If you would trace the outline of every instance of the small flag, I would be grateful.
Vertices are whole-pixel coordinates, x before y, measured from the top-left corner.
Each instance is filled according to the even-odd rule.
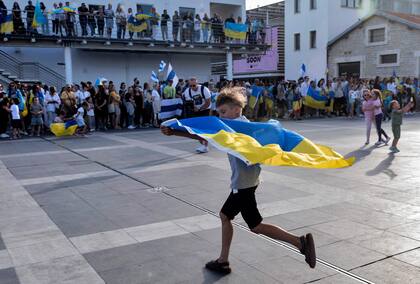
[[[302,64],[300,69],[301,77],[304,77],[306,73],[306,65],[304,64]]]
[[[163,99],[161,102],[161,110],[159,114],[159,119],[169,119],[178,116],[178,117],[182,115],[183,106],[183,102],[181,98],[176,98],[174,99]]]
[[[173,81],[173,85],[172,86],[176,88],[177,85],[179,81],[179,79],[172,67],[172,66],[169,62],[167,74],[167,79],[166,79],[167,81],[171,80]]]
[[[225,28],[224,30],[225,36],[236,39],[240,39],[243,40],[246,38],[246,34],[248,29],[248,26],[245,24],[241,24],[228,22],[225,24]]]
[[[162,59],[159,66],[159,68],[158,72],[163,72],[166,65],[166,64]]]
[[[47,20],[42,11],[40,6],[40,2],[38,0],[36,3],[34,17],[32,23],[32,27],[35,28],[36,28],[41,25],[47,24]]]
[[[159,82],[159,81],[158,77],[154,71],[152,71],[151,78],[150,79],[154,82]]]
[[[96,81],[95,80],[95,84],[96,88],[98,86],[102,86],[104,82],[105,82],[109,81],[107,79],[102,77],[98,77]]]
[[[134,16],[130,16],[127,22],[127,28],[129,31],[130,32],[141,32],[147,30],[147,28],[148,26],[146,21],[141,21],[137,20]]]

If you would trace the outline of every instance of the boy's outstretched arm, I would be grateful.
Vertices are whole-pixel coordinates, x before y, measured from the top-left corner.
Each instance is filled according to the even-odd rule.
[[[175,135],[176,136],[184,137],[192,139],[201,141],[205,141],[206,140],[202,138],[197,135],[194,135],[187,132],[185,132],[174,130],[166,126],[162,126],[160,127],[162,134],[169,136]]]

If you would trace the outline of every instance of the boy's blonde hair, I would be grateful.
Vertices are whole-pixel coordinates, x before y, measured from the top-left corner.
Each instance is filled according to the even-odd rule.
[[[246,92],[245,88],[241,87],[226,87],[221,90],[219,95],[217,98],[216,103],[216,107],[219,107],[226,104],[238,106],[242,108],[244,108],[246,104]]]

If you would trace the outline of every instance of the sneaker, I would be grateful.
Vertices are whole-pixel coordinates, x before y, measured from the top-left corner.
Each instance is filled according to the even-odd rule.
[[[388,146],[388,144],[391,139],[390,137],[387,137],[384,142],[386,146],[387,144]]]
[[[9,134],[3,133],[0,135],[0,138],[8,138],[11,136],[7,135]]]
[[[133,125],[131,125],[127,127],[129,128],[127,129],[133,129],[137,128]]]
[[[399,148],[393,147],[388,148],[390,149],[391,153],[396,153],[401,152],[397,149]]]
[[[224,262],[222,263],[217,260],[214,260],[207,263],[206,262],[205,268],[209,270],[223,274],[227,274],[231,273],[231,269],[229,266],[229,262]]]
[[[378,141],[373,145],[377,146],[381,145],[383,142],[382,141]]]
[[[196,147],[196,152],[199,153],[207,153],[208,151],[208,146],[203,145],[199,146],[197,149]]]
[[[366,140],[365,145],[369,145],[369,143],[371,142],[367,141]]]
[[[316,262],[316,255],[314,242],[312,234],[309,233],[305,236],[301,236],[300,239],[301,244],[302,248],[301,247],[300,251],[304,256],[305,254],[305,260],[311,268],[315,268]]]

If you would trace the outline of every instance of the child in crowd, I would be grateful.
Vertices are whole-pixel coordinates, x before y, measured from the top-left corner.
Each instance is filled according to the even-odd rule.
[[[300,92],[296,90],[296,86],[293,86],[293,103],[292,101],[293,116],[295,120],[301,120],[300,114],[301,116],[301,111],[303,103],[302,97]]]
[[[41,128],[43,124],[43,120],[42,116],[44,111],[42,106],[39,101],[39,97],[33,97],[33,102],[30,107],[30,111],[32,116],[31,120],[32,130],[31,136],[34,136],[35,132],[37,137],[41,136],[40,135]]]
[[[228,259],[233,233],[233,227],[231,222],[240,212],[251,231],[257,234],[262,234],[277,240],[284,241],[297,247],[304,256],[305,254],[305,260],[312,269],[316,264],[315,244],[311,233],[299,237],[273,225],[262,223],[263,219],[258,210],[256,201],[255,192],[259,184],[259,177],[261,169],[260,164],[248,165],[238,158],[232,155],[228,154],[230,164],[232,172],[231,181],[231,191],[227,199],[220,212],[220,216],[222,224],[222,247],[220,255],[218,259],[211,261],[206,264],[206,268],[223,274],[227,274],[231,272]],[[245,105],[245,100],[242,88],[235,87],[233,88],[226,88],[221,91],[216,103],[217,109],[221,119],[248,121],[246,117],[242,115],[242,110]],[[162,125],[161,130],[164,135],[176,135],[198,140],[203,140],[201,137],[184,132],[176,131]]]
[[[370,142],[370,136],[372,124],[374,120],[374,107],[375,109],[374,101],[370,92],[367,88],[362,91],[363,100],[362,107],[362,111],[364,112],[364,116],[366,124],[366,140],[365,145],[368,145]]]
[[[77,112],[74,116],[74,119],[75,117],[79,129],[78,133],[83,135],[86,134],[87,128],[84,117],[88,110],[89,106],[89,105],[85,100],[79,108],[78,108]]]
[[[12,139],[16,139],[21,138],[20,134],[20,130],[22,125],[21,120],[20,113],[18,105],[19,105],[19,99],[17,98],[13,98],[12,100],[12,104],[10,108],[10,110],[12,117]]]
[[[391,109],[390,103],[391,103],[393,99],[393,95],[392,92],[384,92],[385,97],[383,101],[384,107],[384,117],[383,119],[384,121],[391,120],[391,115],[390,117]]]
[[[91,97],[88,97],[86,101],[87,101],[88,105],[89,106],[87,111],[88,123],[88,127],[90,132],[96,131],[95,130],[96,127],[95,120],[94,105]]]
[[[54,122],[55,123],[63,123],[65,121],[65,117],[66,115],[65,111],[61,110],[59,115],[55,117]]]
[[[392,153],[396,153],[400,152],[397,146],[399,140],[401,135],[401,127],[403,118],[403,114],[409,112],[411,108],[412,108],[414,104],[412,100],[403,108],[401,108],[399,103],[397,100],[393,100],[390,105],[391,107],[392,132],[394,137],[392,143],[392,147],[391,145],[390,150]]]
[[[375,107],[373,111],[374,111],[375,123],[377,131],[378,137],[378,141],[374,144],[377,146],[381,145],[383,142],[386,146],[391,139],[382,128],[383,113],[382,108],[383,108],[382,95],[380,91],[376,89],[373,89],[371,93],[374,100],[374,103]],[[385,139],[382,138],[382,134],[383,135]]]

